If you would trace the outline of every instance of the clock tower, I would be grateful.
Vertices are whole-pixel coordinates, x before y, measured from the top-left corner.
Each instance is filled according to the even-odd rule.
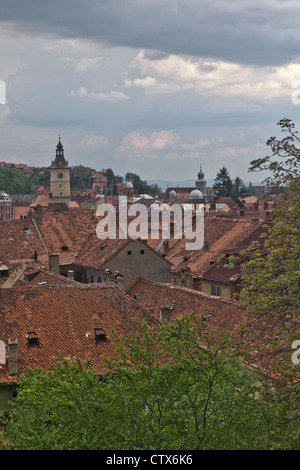
[[[67,162],[64,157],[64,149],[59,136],[59,141],[56,148],[56,156],[55,160],[51,162],[50,171],[50,189],[52,202],[61,203],[65,203],[69,207],[71,199],[70,180],[70,168]]]

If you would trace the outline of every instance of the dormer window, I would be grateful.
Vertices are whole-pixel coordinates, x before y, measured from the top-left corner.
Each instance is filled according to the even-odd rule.
[[[39,339],[38,335],[34,332],[29,332],[27,338],[28,342],[28,346],[31,347],[39,346]]]
[[[102,343],[107,341],[107,337],[105,331],[102,329],[98,328],[96,329],[95,330],[95,339],[96,343]]]

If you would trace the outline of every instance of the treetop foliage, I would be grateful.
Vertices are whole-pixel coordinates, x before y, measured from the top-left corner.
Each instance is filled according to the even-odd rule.
[[[0,437],[4,449],[23,450],[175,450],[251,449],[295,448],[297,440],[296,425],[289,414],[291,409],[289,395],[268,386],[257,388],[257,374],[243,366],[237,349],[227,336],[211,335],[202,318],[197,318],[192,314],[171,324],[164,325],[159,329],[148,327],[144,322],[142,335],[115,339],[118,352],[115,358],[107,358],[108,372],[100,378],[95,376],[89,365],[84,365],[79,361],[68,361],[64,359],[52,370],[29,370],[21,383],[17,397],[12,403],[7,421]]]

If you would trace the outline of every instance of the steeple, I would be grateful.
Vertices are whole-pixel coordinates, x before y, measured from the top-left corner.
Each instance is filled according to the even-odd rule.
[[[202,166],[200,164],[200,170],[198,173],[198,178],[195,183],[196,183],[196,189],[201,191],[204,196],[206,195],[206,182],[204,174],[202,170]]]
[[[200,171],[198,173],[198,181],[205,181],[204,178],[204,174],[202,170],[202,166],[200,164]]]
[[[64,154],[64,150],[63,146],[61,142],[61,137],[59,134],[59,141],[56,147],[56,156],[55,160],[50,163],[52,163],[51,166],[53,168],[68,168],[68,163],[65,159]]]
[[[50,171],[50,189],[52,202],[59,203],[63,203],[69,206],[71,198],[70,181],[70,168],[64,156],[64,149],[62,144],[60,134],[58,143],[56,147],[56,153],[55,160],[51,162]]]

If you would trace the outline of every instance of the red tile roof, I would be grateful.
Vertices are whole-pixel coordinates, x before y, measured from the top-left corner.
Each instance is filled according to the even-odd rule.
[[[141,278],[129,289],[127,293],[146,309],[153,309],[153,313],[156,318],[160,320],[160,306],[171,306],[170,317],[171,321],[178,317],[193,312],[198,316],[202,315],[209,319],[209,324],[223,331],[236,331],[245,319],[243,308],[239,307],[236,301],[208,295],[192,289],[186,288],[171,284],[161,283]]]
[[[7,345],[8,340],[18,339],[19,375],[9,377],[7,365],[0,365],[0,383],[18,382],[21,374],[26,373],[27,369],[37,367],[45,369],[54,366],[63,355],[66,359],[79,358],[82,362],[91,361],[91,366],[97,375],[105,371],[103,355],[115,355],[115,347],[112,342],[114,331],[123,336],[137,333],[141,334],[141,327],[139,322],[144,320],[151,326],[161,324],[148,311],[144,309],[115,285],[91,286],[78,286],[53,287],[35,287],[20,289],[6,289],[0,290],[0,339]],[[103,329],[109,341],[96,344],[94,331],[97,327]],[[38,335],[40,345],[36,347],[29,347],[27,341],[29,332],[34,332]]]
[[[223,256],[221,261],[215,264],[208,269],[203,275],[203,279],[212,281],[221,282],[226,284],[230,284],[241,271],[241,267],[237,266],[232,268],[226,267],[227,261],[226,256]],[[266,224],[262,224],[254,230],[243,240],[239,244],[232,248],[228,247],[224,252],[229,255],[236,255],[250,246],[252,242],[256,242],[260,243],[261,247],[263,248],[265,240],[263,236],[266,232]]]
[[[173,264],[171,271],[180,273],[181,269],[190,268],[192,274],[200,276],[208,269],[212,261],[216,261],[226,248],[233,246],[240,242],[259,225],[259,222],[254,222],[250,219],[221,218],[213,214],[206,214],[204,224],[204,250],[186,250],[186,239],[176,240],[173,239],[169,240],[169,247],[166,253],[166,259]],[[162,246],[159,250],[160,254],[164,252],[165,248]]]

